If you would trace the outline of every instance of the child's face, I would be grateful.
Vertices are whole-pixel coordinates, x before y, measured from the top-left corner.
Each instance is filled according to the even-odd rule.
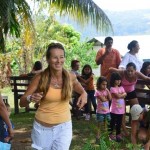
[[[115,80],[114,84],[115,86],[119,86],[121,84],[121,80]]]
[[[84,73],[87,74],[89,74],[91,71],[91,69],[87,67],[84,69]]]
[[[105,90],[107,87],[107,83],[108,82],[104,81],[100,84],[100,89],[103,90]]]
[[[146,69],[145,73],[147,74],[145,75],[149,75],[150,73],[150,64]]]
[[[8,116],[10,116],[11,112],[11,108],[9,107],[7,107]]]

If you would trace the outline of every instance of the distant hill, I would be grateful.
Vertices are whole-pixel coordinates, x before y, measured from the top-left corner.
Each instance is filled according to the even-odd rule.
[[[105,12],[110,20],[113,26],[115,36],[120,35],[120,36],[125,35],[139,35],[150,34],[150,10],[144,10],[124,11],[118,12],[114,11],[107,11],[107,10],[103,12]],[[75,29],[81,33],[81,39],[83,40],[87,38],[90,39],[96,36],[101,36],[102,34],[97,32],[95,28],[90,24],[89,23],[86,27],[82,27],[78,24],[72,19],[68,19],[68,17],[60,17],[62,18],[57,17],[58,20],[62,23],[66,23],[72,25]],[[106,36],[108,36],[107,34]]]

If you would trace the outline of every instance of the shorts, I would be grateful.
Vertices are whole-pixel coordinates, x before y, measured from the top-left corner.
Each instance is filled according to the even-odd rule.
[[[104,122],[105,121],[110,122],[111,119],[110,114],[111,113],[103,114],[97,113],[96,116],[97,121],[100,122]]]
[[[35,120],[34,122],[31,136],[32,140],[32,146],[33,150],[69,150],[70,144],[71,144],[72,136],[72,122],[70,121],[62,123],[52,127],[47,127],[43,126],[37,122]]]
[[[131,92],[128,92],[126,98],[125,96],[125,100],[129,100],[132,99],[137,98],[137,96],[135,90]]]

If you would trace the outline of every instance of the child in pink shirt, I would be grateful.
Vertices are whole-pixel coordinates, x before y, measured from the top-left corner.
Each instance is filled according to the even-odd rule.
[[[96,86],[97,86],[97,89],[95,93],[95,97],[97,98],[97,103],[96,118],[98,123],[97,126],[98,131],[97,129],[96,143],[99,143],[100,133],[101,130],[105,128],[106,121],[109,122],[110,122],[110,115],[109,106],[109,102],[111,99],[111,95],[108,89],[107,88],[107,83],[108,83],[106,78],[102,76],[98,78]]]
[[[110,110],[111,117],[110,126],[110,130],[109,128],[110,133],[109,136],[111,140],[117,140],[115,141],[120,142],[122,139],[121,134],[120,136],[121,130],[121,126],[122,122],[123,114],[125,114],[125,103],[124,99],[126,96],[127,95],[123,87],[119,85],[121,84],[121,78],[119,74],[117,73],[112,73],[110,80],[110,88],[111,86],[110,91],[112,96],[112,100]],[[114,135],[113,134],[113,129],[116,129],[116,136]]]

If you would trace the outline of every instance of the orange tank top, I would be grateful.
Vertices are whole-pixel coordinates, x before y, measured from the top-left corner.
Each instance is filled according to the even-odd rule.
[[[39,107],[35,115],[35,118],[38,120],[48,124],[57,124],[69,121],[71,120],[71,115],[69,105],[69,99],[67,102],[67,100],[65,101],[61,100],[61,89],[55,89],[51,87],[49,87],[49,89],[45,97],[41,102]]]

